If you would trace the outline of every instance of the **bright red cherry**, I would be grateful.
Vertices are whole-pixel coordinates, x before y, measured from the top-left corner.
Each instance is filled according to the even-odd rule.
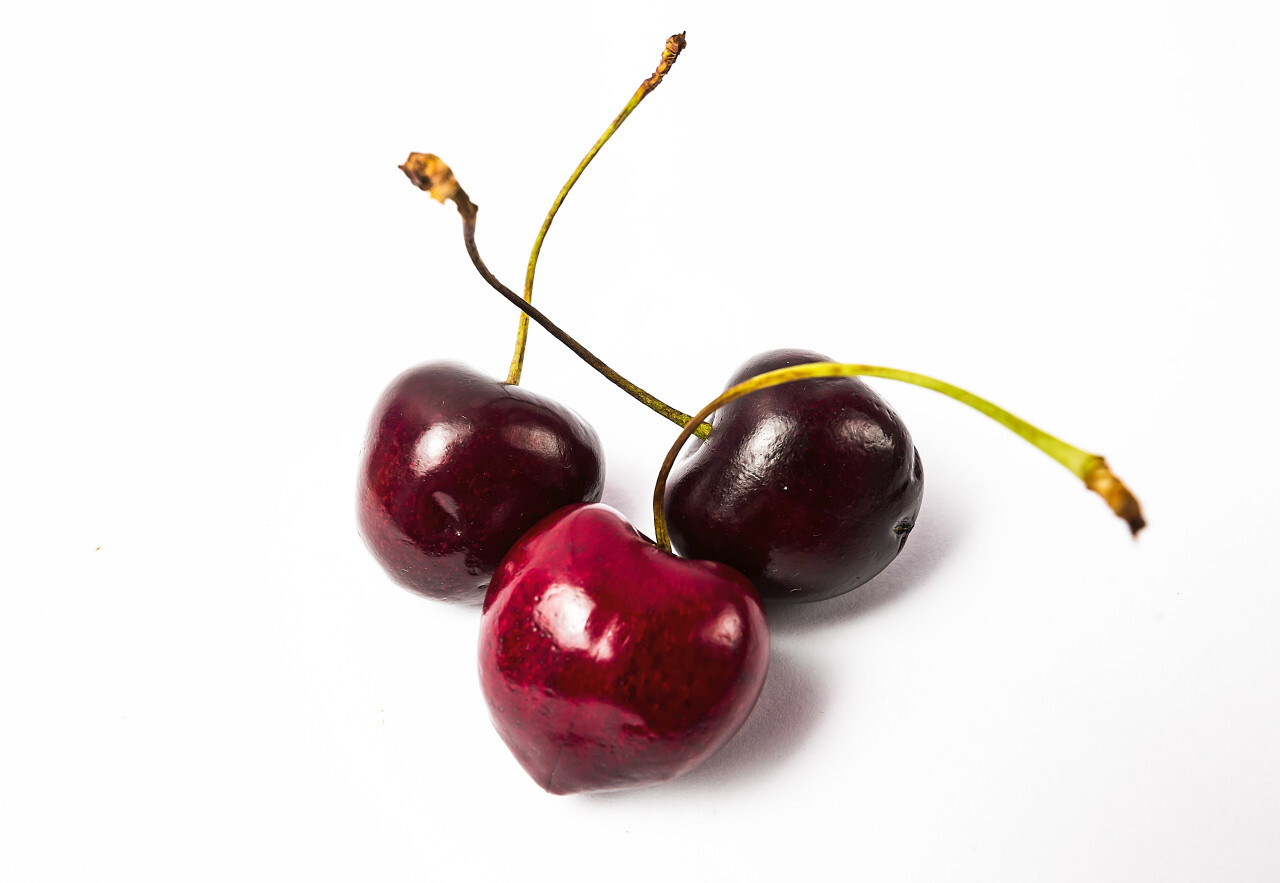
[[[359,476],[358,502],[360,529],[371,551],[392,578],[407,588],[433,598],[479,603],[499,561],[516,540],[542,517],[570,503],[599,501],[605,472],[599,439],[589,425],[570,410],[517,386],[500,382],[457,363],[439,362],[420,366],[403,373],[384,393],[374,411]]]
[[[698,765],[734,736],[753,708],[767,675],[768,629],[758,594],[747,579],[723,564],[683,559],[658,549],[614,510],[598,504],[566,507],[541,521],[513,547],[499,567],[485,600],[479,645],[479,679],[497,731],[523,767],[543,789],[559,794],[626,787],[667,780]]]

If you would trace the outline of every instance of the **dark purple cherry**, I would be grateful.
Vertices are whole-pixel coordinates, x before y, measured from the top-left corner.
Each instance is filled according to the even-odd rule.
[[[805,380],[767,388],[726,404],[714,414],[712,434],[677,465],[666,488],[665,507],[672,544],[684,556],[725,562],[750,578],[767,600],[818,601],[856,589],[886,567],[902,549],[922,504],[923,477],[921,461],[904,424],[888,405],[857,377],[842,377]],[[820,354],[798,350],[776,350],[756,356],[739,369],[728,386],[773,369],[829,360]]]
[[[768,667],[769,631],[759,597],[749,580],[721,563],[683,559],[656,547],[615,511],[599,504],[568,507],[549,516],[518,541],[500,565],[486,596],[479,640],[480,683],[497,731],[523,767],[542,788],[557,794],[627,787],[666,780],[698,765],[732,737],[756,705]]]
[[[592,428],[572,411],[516,385],[500,382],[455,362],[436,362],[406,371],[388,387],[374,410],[360,471],[358,502],[361,533],[376,558],[399,584],[429,597],[479,603],[499,561],[521,535],[547,514],[571,503],[599,501],[603,487],[604,469],[599,439]]]

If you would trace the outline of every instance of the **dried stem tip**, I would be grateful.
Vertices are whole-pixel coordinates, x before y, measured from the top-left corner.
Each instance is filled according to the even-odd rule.
[[[447,199],[455,198],[459,187],[450,168],[435,154],[411,153],[403,165],[398,166],[415,186],[427,192],[438,201],[442,203]]]
[[[681,32],[668,38],[659,64],[655,71],[644,83],[641,88],[647,91],[651,91],[658,86],[678,57],[679,53],[686,47],[685,33]]]
[[[472,202],[456,180],[449,166],[435,154],[411,153],[404,163],[399,166],[412,183],[441,203],[451,199],[461,215],[474,221],[478,207]]]
[[[1099,457],[1084,477],[1086,487],[1102,496],[1114,513],[1127,523],[1134,538],[1146,524],[1138,501],[1128,489],[1110,470],[1105,461]]]

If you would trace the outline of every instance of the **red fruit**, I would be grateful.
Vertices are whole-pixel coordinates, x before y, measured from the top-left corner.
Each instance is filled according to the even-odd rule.
[[[589,425],[570,410],[520,387],[498,381],[459,364],[443,362],[423,365],[405,372],[386,390],[374,411],[359,478],[359,517],[361,531],[371,551],[389,574],[403,586],[430,597],[479,603],[500,559],[521,535],[544,516],[570,503],[600,500],[604,471],[599,439]]]
[[[559,794],[626,787],[665,780],[694,768],[727,742],[746,720],[764,684],[768,655],[768,628],[757,592],[744,576],[720,563],[682,559],[658,549],[613,509],[600,505],[575,505],[546,517],[516,544],[498,568],[485,600],[479,646],[479,680],[497,730],[523,767],[546,790]]]

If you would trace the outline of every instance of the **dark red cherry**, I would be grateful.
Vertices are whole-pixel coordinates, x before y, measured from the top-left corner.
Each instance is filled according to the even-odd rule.
[[[393,578],[406,587],[429,597],[478,603],[504,553],[539,519],[570,503],[600,500],[604,471],[600,442],[593,429],[572,411],[521,387],[497,381],[460,364],[438,361],[402,373],[384,393],[374,410],[359,476],[358,502],[360,529],[372,553]]]
[[[665,511],[673,547],[684,556],[725,562],[750,578],[767,600],[814,601],[832,598],[862,585],[889,564],[903,547],[919,512],[923,487],[922,464],[907,429],[891,408],[862,381],[853,377],[804,380],[759,390],[727,404],[713,414],[711,436],[677,464],[665,492]],[[729,382],[729,387],[768,370],[829,359],[813,352],[778,349],[755,357],[742,366]]]
[[[723,564],[682,559],[657,548],[615,511],[603,505],[577,505],[549,515],[515,544],[499,567],[485,600],[479,645],[479,679],[497,731],[523,767],[541,787],[556,794],[627,787],[666,780],[696,766],[725,744],[746,720],[763,686],[768,662],[768,629],[758,594],[747,579]]]

